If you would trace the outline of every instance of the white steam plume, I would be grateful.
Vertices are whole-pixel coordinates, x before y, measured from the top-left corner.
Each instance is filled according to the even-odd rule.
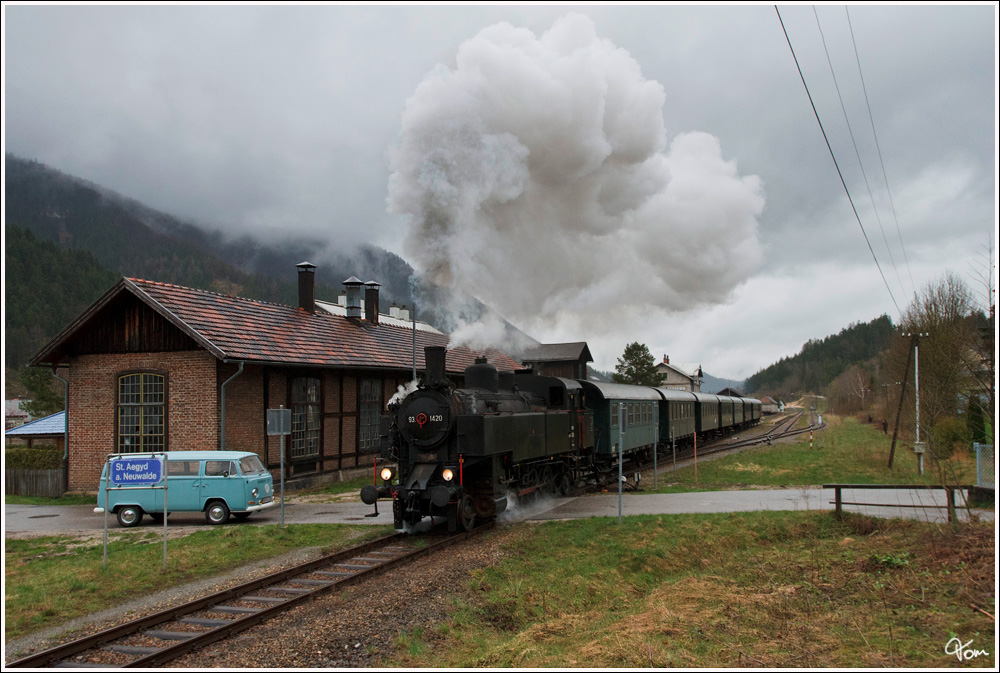
[[[569,13],[539,38],[529,30],[502,23],[487,28],[460,46],[454,70],[441,65],[426,77],[406,104],[400,138],[391,156],[389,210],[411,216],[405,253],[437,285],[463,288],[516,323],[543,331],[563,319],[595,328],[621,322],[623,315],[639,315],[652,309],[683,310],[723,301],[757,267],[761,257],[756,223],[765,203],[759,178],[739,176],[734,162],[723,159],[719,140],[700,131],[678,135],[668,145],[662,110],[667,99],[661,84],[644,78],[638,64],[626,51],[599,37],[589,17]]]

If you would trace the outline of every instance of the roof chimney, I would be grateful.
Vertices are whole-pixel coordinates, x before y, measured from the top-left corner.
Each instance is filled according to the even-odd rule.
[[[357,278],[353,276],[343,282],[346,289],[346,305],[348,318],[362,318],[362,304],[361,287],[365,284]]]
[[[379,320],[379,292],[380,284],[374,281],[365,282],[365,319],[373,324],[378,324]]]
[[[663,362],[664,364],[668,364],[670,363],[669,358],[669,356],[665,354],[663,357]]]
[[[295,265],[298,269],[298,307],[310,313],[315,313],[315,297],[314,290],[316,266],[306,261]]]

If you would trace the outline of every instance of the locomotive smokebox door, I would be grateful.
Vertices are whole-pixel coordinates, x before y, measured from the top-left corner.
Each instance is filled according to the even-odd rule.
[[[400,433],[407,442],[419,447],[428,448],[436,446],[446,439],[452,426],[452,413],[448,399],[438,391],[424,390],[410,396],[404,401],[400,410]]]

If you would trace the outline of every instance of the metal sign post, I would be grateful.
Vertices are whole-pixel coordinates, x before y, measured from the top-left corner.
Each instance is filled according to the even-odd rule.
[[[619,418],[620,436],[618,444],[619,455],[618,494],[618,521],[620,525],[622,521],[622,500],[623,460],[623,454],[624,436],[626,433],[626,421],[627,417],[626,408],[627,403],[624,403],[619,406]]]
[[[267,435],[272,436],[276,435],[280,436],[280,478],[281,482],[280,487],[281,509],[281,526],[285,527],[284,506],[284,492],[285,470],[284,464],[285,444],[285,435],[291,434],[291,409],[285,409],[282,404],[278,409],[267,409]]]
[[[654,426],[654,444],[653,442],[654,449],[654,490],[657,490],[658,486],[658,470],[657,465],[658,443],[658,424]]]

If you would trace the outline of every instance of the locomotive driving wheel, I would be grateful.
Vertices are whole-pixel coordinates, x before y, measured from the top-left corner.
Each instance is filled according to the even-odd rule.
[[[458,518],[463,530],[467,531],[471,531],[475,525],[476,515],[475,505],[470,495],[463,495],[457,506],[458,514]]]

